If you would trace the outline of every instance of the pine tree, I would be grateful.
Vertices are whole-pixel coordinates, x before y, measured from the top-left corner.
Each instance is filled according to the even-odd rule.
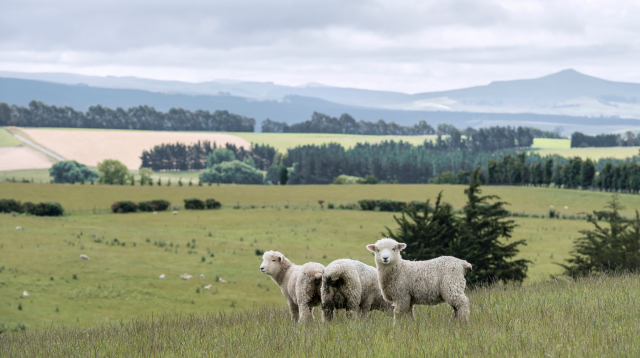
[[[469,188],[464,191],[468,198],[463,218],[457,218],[449,205],[441,202],[441,193],[439,194],[434,208],[429,210],[428,201],[423,214],[417,213],[415,206],[408,206],[403,212],[401,217],[394,217],[399,227],[396,231],[386,228],[388,237],[407,244],[407,248],[403,252],[403,256],[410,260],[427,260],[442,256],[453,256],[467,261],[473,265],[473,270],[466,275],[471,283],[484,283],[494,281],[524,281],[530,260],[512,260],[519,252],[518,246],[527,244],[524,240],[507,243],[502,243],[510,238],[515,225],[513,220],[505,219],[508,213],[503,207],[506,203],[498,201],[489,204],[489,200],[500,199],[495,196],[480,196],[480,167],[473,172]]]
[[[572,258],[566,260],[568,264],[558,264],[565,268],[565,273],[574,277],[586,275],[591,272],[606,271],[630,270],[635,271],[640,269],[640,216],[637,210],[635,219],[628,220],[622,217],[619,211],[625,209],[620,203],[616,194],[605,208],[611,210],[595,212],[588,217],[588,222],[594,225],[595,229],[579,231],[585,236],[579,238],[574,241],[574,250],[571,254]],[[603,217],[610,228],[603,227],[600,221]]]
[[[526,277],[528,266],[532,261],[522,259],[512,260],[519,252],[518,246],[527,244],[525,240],[521,240],[510,243],[503,243],[511,238],[512,231],[516,226],[513,220],[505,219],[508,215],[508,211],[503,206],[508,203],[498,201],[489,204],[489,200],[499,200],[499,196],[479,196],[481,192],[479,179],[480,167],[473,173],[469,187],[465,191],[468,201],[464,208],[464,217],[459,228],[459,246],[464,249],[460,257],[466,260],[473,265],[473,271],[468,275],[468,279],[472,282],[508,281],[512,280],[522,282]]]

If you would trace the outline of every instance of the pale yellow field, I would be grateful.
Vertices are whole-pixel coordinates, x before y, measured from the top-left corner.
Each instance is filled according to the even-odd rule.
[[[548,148],[567,149],[571,149],[571,139],[561,139],[539,138],[534,138],[532,147],[537,148]]]
[[[624,159],[639,154],[640,147],[607,147],[605,148],[544,148],[536,150],[536,152],[543,156],[555,154],[568,158],[575,157],[580,157],[583,159],[589,158],[593,160],[598,160],[604,158]]]
[[[280,151],[285,151],[288,149],[303,145],[320,145],[333,142],[341,144],[344,148],[352,148],[358,143],[369,143],[373,144],[385,141],[402,141],[411,143],[415,145],[423,144],[425,140],[431,141],[435,141],[437,136],[433,135],[409,136],[384,136],[362,135],[334,134],[285,133],[232,133],[252,143],[265,144],[271,145]]]
[[[32,148],[27,146],[15,146],[13,147],[0,147],[0,171],[8,171],[30,169],[49,169],[55,161]]]
[[[131,131],[127,130],[77,130],[55,129],[21,129],[39,144],[43,145],[67,159],[72,159],[89,166],[96,166],[98,162],[108,159],[116,159],[122,162],[130,169],[138,169],[142,163],[140,157],[143,151],[164,143],[174,143],[178,142],[188,144],[206,140],[216,142],[219,146],[229,142],[240,147],[250,148],[250,143],[243,139],[231,134],[196,132]]]

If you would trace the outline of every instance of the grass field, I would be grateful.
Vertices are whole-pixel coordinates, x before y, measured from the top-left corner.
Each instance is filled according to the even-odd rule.
[[[35,328],[53,322],[75,325],[89,326],[108,318],[126,320],[137,317],[148,317],[153,313],[201,313],[248,308],[257,303],[286,304],[276,285],[258,270],[261,260],[254,250],[279,250],[297,263],[315,261],[326,265],[335,259],[349,257],[374,265],[371,255],[364,247],[380,238],[385,227],[396,228],[392,213],[320,209],[315,201],[320,197],[328,202],[353,202],[365,198],[383,198],[406,200],[434,198],[440,190],[444,190],[444,200],[459,208],[464,204],[463,186],[452,185],[324,186],[267,187],[263,186],[161,187],[78,185],[49,185],[0,183],[1,196],[27,201],[58,201],[75,214],[56,219],[4,214],[0,216],[0,325],[15,326],[19,321]],[[584,220],[560,220],[529,217],[513,219],[518,223],[513,239],[527,241],[519,256],[533,261],[528,282],[541,281],[562,270],[555,264],[569,257],[573,240],[590,225]],[[568,213],[601,209],[611,195],[603,193],[534,188],[484,187],[484,193],[501,195],[515,211],[547,213],[547,202],[552,199],[556,206],[569,205]],[[93,207],[104,208],[117,200],[167,199],[180,206],[184,197],[216,198],[224,203],[223,209],[214,211],[180,211],[177,217],[169,213],[93,214]],[[628,213],[638,206],[640,196],[620,195]],[[178,279],[183,272],[193,275],[192,281]],[[216,276],[224,278],[229,284],[215,283]],[[80,253],[88,254],[90,261],[79,260]],[[246,208],[238,210],[230,208],[238,202]],[[209,291],[202,288],[209,283],[215,286]],[[27,298],[20,297],[25,289],[31,295]],[[166,274],[166,280],[157,279],[160,274]],[[80,214],[78,208],[90,209]],[[205,281],[198,278],[200,274],[205,274]],[[253,203],[258,207],[252,209],[247,206]],[[284,208],[288,200],[291,208]]]
[[[598,160],[604,158],[610,158],[623,159],[634,156],[639,154],[640,147],[608,147],[604,148],[549,148],[533,149],[542,156],[556,154],[567,158],[580,157],[583,159],[590,158],[593,160]]]
[[[24,179],[38,183],[50,183],[51,178],[49,175],[49,169],[29,169],[27,170],[20,170],[4,171],[0,171],[0,182],[8,180],[13,180],[15,177],[15,180],[20,181]]]
[[[229,206],[265,205],[270,206],[275,205],[308,206],[318,208],[317,200],[339,204],[355,203],[362,199],[389,199],[405,201],[435,199],[441,190],[444,200],[459,210],[465,204],[464,185],[442,185],[428,184],[406,185],[309,185],[292,186],[228,185],[198,186],[194,177],[193,186],[188,186],[188,178],[183,176],[184,186],[179,187],[176,180],[172,180],[172,186],[145,186],[72,184],[38,185],[15,183],[0,183],[0,192],[3,197],[26,201],[58,201],[67,209],[80,209],[107,208],[115,201],[124,200],[142,201],[161,198],[168,200],[174,205],[182,207],[184,199],[193,197],[206,198],[214,198]],[[561,213],[568,215],[602,209],[611,198],[611,193],[592,191],[510,186],[482,186],[483,195],[497,195],[510,204],[507,209],[511,211],[542,215],[547,215],[551,204]],[[621,203],[627,208],[621,212],[631,216],[636,208],[640,207],[640,195],[626,195],[620,195]]]
[[[537,148],[544,148],[571,149],[571,139],[562,139],[540,138],[534,138],[532,147]]]
[[[450,309],[444,305],[432,307],[417,306],[415,320],[401,320],[394,326],[392,317],[376,312],[358,321],[347,321],[342,315],[330,324],[315,323],[309,326],[293,325],[284,307],[262,307],[222,314],[171,315],[120,322],[107,321],[102,317],[96,321],[97,327],[91,329],[43,326],[42,330],[24,334],[0,335],[0,355],[20,357],[107,356],[141,357],[146,356],[175,357],[399,357],[637,357],[640,353],[640,326],[638,322],[640,311],[637,298],[640,293],[640,277],[636,275],[596,276],[574,281],[557,280],[522,286],[497,286],[468,293],[471,304],[471,318],[468,326],[453,322]]]
[[[425,140],[435,141],[437,136],[433,135],[409,136],[383,136],[361,135],[337,134],[318,134],[296,133],[232,133],[252,143],[268,144],[280,151],[285,151],[290,148],[303,145],[320,145],[333,142],[338,143],[347,148],[352,148],[358,143],[369,143],[373,144],[392,140],[397,142],[401,140],[415,145],[419,145],[423,144]]]
[[[22,142],[16,138],[9,132],[4,128],[0,126],[0,147],[13,147],[21,144]]]

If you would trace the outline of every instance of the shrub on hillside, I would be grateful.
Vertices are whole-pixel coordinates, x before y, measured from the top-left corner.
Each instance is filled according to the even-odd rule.
[[[103,161],[98,163],[99,178],[99,182],[105,184],[118,184],[123,185],[126,181],[129,176],[129,172],[125,165],[119,161],[114,159],[107,159]]]
[[[154,205],[156,209],[156,211],[163,211],[167,210],[170,206],[171,203],[169,201],[161,199],[155,199],[157,200],[152,200],[150,201],[152,205]]]
[[[90,181],[97,179],[99,175],[94,171],[90,170],[85,164],[81,164],[74,160],[67,161],[63,161],[56,163],[49,169],[49,173],[53,180],[54,183],[72,183]]]
[[[196,210],[201,210],[205,209],[205,202],[201,200],[196,198],[191,198],[193,199],[184,199],[185,207],[185,209]]]
[[[138,210],[138,206],[135,202],[129,201],[120,201],[112,204],[111,208],[113,213],[126,213],[135,212]]]
[[[406,209],[407,208],[407,204],[405,202],[389,200],[384,199],[377,202],[377,206],[378,206],[380,211],[391,212],[400,212]]]
[[[218,201],[214,199],[206,199],[205,205],[207,209],[218,209],[221,207],[221,203]]]
[[[626,219],[619,214],[624,208],[620,203],[616,195],[606,206],[609,211],[598,211],[588,217],[588,221],[595,227],[591,230],[583,230],[579,232],[585,236],[575,239],[574,244],[574,250],[571,254],[571,258],[566,260],[569,265],[559,264],[565,268],[565,273],[573,277],[589,275],[593,272],[629,271],[636,272],[640,269],[640,215],[637,210],[634,219]],[[605,218],[605,223],[599,220]],[[607,223],[610,228],[604,228]]]
[[[141,211],[148,212],[159,211],[163,211],[167,210],[171,203],[165,200],[152,200],[150,201],[144,201],[138,202],[138,210]]]
[[[280,180],[280,176],[281,168],[280,166],[271,166],[267,171],[265,178],[265,183],[269,184],[276,185],[278,184]]]
[[[61,216],[64,214],[64,210],[60,203],[54,202],[42,202],[35,205],[30,214],[38,216]]]
[[[237,160],[235,155],[234,152],[229,149],[224,148],[216,149],[207,156],[206,163],[207,168],[210,168],[217,164],[224,162]]]
[[[240,161],[235,160],[233,161],[229,161],[214,165],[210,168],[202,172],[199,179],[204,183],[215,183],[217,182],[231,184],[231,183],[240,184],[262,184],[264,179],[263,174],[254,168]]]
[[[31,215],[34,211],[37,205],[31,202],[25,202],[21,204],[21,212],[26,213],[30,213]]]
[[[419,212],[423,212],[428,208],[425,202],[415,200],[408,203],[409,208],[410,207],[415,208],[415,210]]]
[[[357,180],[357,184],[376,184],[380,181],[374,176],[372,175],[368,175],[363,179],[361,179]]]
[[[22,210],[20,202],[13,199],[0,199],[0,212],[4,213],[19,212],[17,213],[22,212]]]
[[[363,211],[374,211],[377,205],[377,201],[375,200],[370,200],[365,199],[363,200],[357,201]]]

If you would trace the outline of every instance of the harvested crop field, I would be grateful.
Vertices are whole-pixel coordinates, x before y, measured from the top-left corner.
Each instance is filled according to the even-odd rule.
[[[50,168],[54,161],[43,154],[29,147],[23,146],[18,146],[14,147],[8,147],[0,148],[0,171],[20,170],[27,169],[46,169]]]
[[[178,142],[188,144],[206,140],[217,143],[218,146],[228,143],[234,144],[239,147],[250,148],[249,142],[235,135],[203,132],[176,132],[113,130],[80,130],[58,129],[24,129],[22,130],[38,143],[48,148],[69,160],[73,159],[81,163],[91,166],[96,166],[98,162],[108,159],[116,159],[122,162],[130,169],[138,169],[142,163],[140,157],[143,151],[164,143],[174,143]]]

